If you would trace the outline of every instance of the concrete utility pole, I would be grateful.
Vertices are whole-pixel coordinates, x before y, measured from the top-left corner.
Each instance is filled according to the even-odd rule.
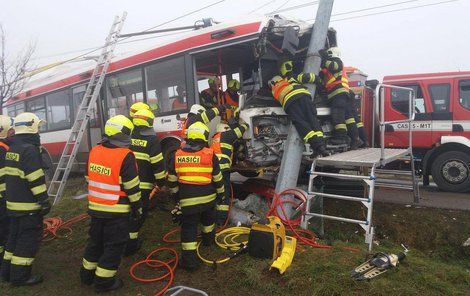
[[[288,188],[292,188],[297,186],[298,175],[301,163],[303,149],[304,145],[303,141],[299,136],[294,126],[290,124],[289,133],[286,141],[280,169],[276,184],[276,192],[279,193]],[[317,52],[324,47],[333,6],[334,0],[320,0],[316,15],[306,60],[304,66],[304,71],[319,74],[321,59]],[[316,88],[314,84],[306,85],[314,98]],[[293,211],[290,207],[286,207],[286,214],[291,215]],[[320,210],[322,210],[322,200],[318,200],[321,202],[320,206]],[[318,231],[323,232],[322,225]],[[286,196],[285,199],[291,199],[292,197]]]

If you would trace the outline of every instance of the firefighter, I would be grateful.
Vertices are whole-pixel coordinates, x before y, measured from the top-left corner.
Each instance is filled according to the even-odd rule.
[[[229,205],[231,197],[230,168],[231,168],[235,142],[242,137],[248,126],[244,121],[240,119],[240,122],[235,122],[230,125],[225,123],[219,123],[217,127],[217,133],[213,136],[211,148],[214,150],[219,160],[221,173],[223,178],[225,194],[225,198],[216,204],[216,221],[219,226],[224,225],[228,217]]]
[[[231,108],[231,106],[227,104],[220,105],[216,107],[206,110],[203,106],[198,104],[192,105],[182,129],[181,136],[182,138],[186,137],[186,131],[189,126],[197,122],[203,123],[207,125],[209,122],[217,116],[221,115],[227,108]]]
[[[141,194],[139,186],[139,178],[135,156],[129,148],[131,141],[131,136],[134,126],[128,118],[122,115],[118,115],[109,119],[105,125],[105,134],[101,143],[96,146],[90,151],[87,168],[88,188],[88,212],[91,217],[89,233],[89,240],[84,253],[80,275],[82,283],[89,285],[94,283],[96,292],[104,292],[119,289],[123,284],[122,280],[117,278],[116,274],[129,237],[129,222],[130,218],[138,222],[141,218],[142,212]]]
[[[45,123],[34,114],[26,112],[15,117],[14,122],[15,135],[10,141],[9,149],[5,156],[6,207],[10,220],[9,234],[5,249],[1,271],[3,280],[10,281],[12,285],[17,286],[35,285],[43,281],[42,276],[31,274],[33,263],[42,237],[43,225],[43,216],[49,213],[51,207],[49,203],[40,150],[39,126]]]
[[[129,110],[129,114],[131,121],[134,116],[134,114],[138,111],[142,109],[151,110],[152,112],[152,110],[149,105],[143,102],[137,102],[132,105],[131,106]]]
[[[360,117],[357,112],[355,94],[351,89],[349,92],[349,100],[347,105],[346,114],[346,122],[348,130],[348,134],[351,138],[351,149],[367,147],[368,143],[367,136],[365,132],[364,125]]]
[[[168,185],[173,196],[178,202],[180,210],[171,212],[174,214],[180,214],[179,219],[181,223],[181,245],[182,249],[181,266],[189,271],[195,270],[201,265],[196,253],[197,243],[197,232],[198,224],[202,223],[202,242],[205,246],[214,243],[215,233],[215,207],[216,201],[224,199],[224,186],[217,156],[212,149],[208,147],[209,128],[201,122],[197,122],[188,127],[187,133],[186,144],[175,152],[169,159],[168,172]]]
[[[131,223],[129,236],[130,240],[126,249],[126,255],[132,255],[140,249],[141,241],[138,239],[139,231],[146,219],[149,207],[149,197],[155,183],[160,188],[165,185],[166,172],[160,142],[156,136],[153,126],[155,115],[149,110],[145,109],[141,109],[134,114],[133,121],[135,127],[132,136],[132,143],[130,147],[134,154],[137,161],[138,170],[140,182],[141,197],[143,206],[143,213],[140,225],[134,225]]]
[[[6,153],[9,149],[9,145],[10,137],[14,132],[12,128],[12,118],[5,115],[0,115],[0,266],[3,259],[5,243],[6,243],[8,235],[9,218],[6,212],[6,201],[5,192],[6,188],[5,183],[5,157]]]
[[[200,94],[200,98],[201,104],[204,108],[208,109],[217,106],[219,99],[222,95],[220,88],[220,80],[216,77],[208,79],[209,88],[203,90]]]
[[[330,140],[330,143],[334,145],[340,145],[349,144],[350,140],[347,134],[347,130],[345,114],[346,106],[349,98],[349,86],[347,76],[343,66],[342,60],[340,59],[338,47],[332,47],[327,50],[320,50],[319,53],[322,58],[320,74],[322,78],[324,86],[326,90],[331,112],[331,118],[334,129],[333,136]]]
[[[237,79],[233,79],[228,81],[226,91],[222,94],[220,102],[220,105],[226,104],[230,105],[234,107],[238,107],[239,105],[239,96],[238,92],[240,89],[240,83]]]
[[[269,82],[274,98],[279,101],[291,120],[300,136],[304,141],[305,143],[309,143],[311,147],[317,155],[328,155],[323,139],[323,132],[316,116],[316,109],[313,103],[310,93],[307,88],[300,83],[294,78],[283,78],[279,76],[274,76]],[[300,77],[308,77],[310,82],[315,82],[316,78],[314,75],[311,79],[309,74],[305,74]]]
[[[179,85],[176,88],[177,95],[171,98],[172,100],[173,98],[172,106],[172,110],[185,110],[187,109],[186,92],[184,88],[184,87]]]

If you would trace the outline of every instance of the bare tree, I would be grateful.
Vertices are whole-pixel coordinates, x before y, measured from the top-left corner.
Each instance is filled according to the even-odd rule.
[[[19,52],[12,58],[6,53],[6,35],[2,25],[0,23],[0,115],[3,111],[3,105],[10,99],[22,91],[27,81],[27,75],[25,75],[30,69],[31,58],[35,50],[35,44],[31,42],[24,49]]]

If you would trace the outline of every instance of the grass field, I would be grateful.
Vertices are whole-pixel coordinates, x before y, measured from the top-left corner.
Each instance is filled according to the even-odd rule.
[[[366,246],[363,242],[363,231],[358,227],[334,222],[325,224],[325,238],[322,242],[336,246],[332,250],[314,249],[306,247],[299,248],[291,266],[284,275],[269,271],[270,260],[259,260],[243,255],[216,269],[206,266],[193,274],[180,270],[176,271],[175,285],[184,285],[204,290],[210,295],[470,295],[470,248],[461,246],[470,235],[470,214],[466,212],[409,207],[377,203],[375,207],[374,216],[377,232],[375,251],[397,252],[401,250],[400,243],[406,243],[411,249],[407,258],[398,268],[391,270],[370,282],[356,282],[350,279],[350,271],[364,260]],[[80,284],[78,273],[81,263],[81,258],[87,239],[88,221],[86,220],[74,225],[74,231],[70,236],[43,243],[34,266],[35,273],[44,274],[45,282],[39,286],[28,288],[12,288],[6,284],[0,284],[0,295],[93,295],[93,289]],[[153,249],[162,245],[162,235],[174,227],[169,214],[159,210],[154,210],[150,214],[142,233],[145,239],[143,247],[139,253],[129,258],[124,258],[118,275],[126,282],[124,288],[109,295],[153,295],[165,282],[147,284],[133,282],[129,275],[129,269],[133,262],[145,257]],[[58,216],[67,219],[86,211],[86,200],[72,200],[68,197],[84,192],[85,184],[79,179],[73,179],[70,183],[67,193],[60,205],[53,210],[50,216]],[[352,217],[363,214],[359,207],[351,207],[335,202],[325,203],[325,212],[330,213],[342,213]],[[364,252],[354,253],[342,250],[339,246],[350,246],[360,248]],[[219,253],[214,249],[210,254]]]

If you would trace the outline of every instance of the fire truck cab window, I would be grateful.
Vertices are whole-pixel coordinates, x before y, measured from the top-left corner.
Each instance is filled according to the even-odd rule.
[[[391,102],[392,108],[407,116],[408,116],[409,112],[409,96],[410,92],[406,90],[398,89],[391,89]],[[415,103],[415,113],[426,113],[425,102],[424,104],[424,99],[420,85],[400,85],[403,87],[412,88],[414,91],[416,96]]]
[[[69,90],[64,90],[46,96],[47,106],[47,125],[49,130],[56,130],[69,128],[71,123],[70,105],[70,101]]]
[[[450,84],[433,84],[428,87],[433,107],[433,111],[436,112],[450,112],[449,101],[450,103]]]
[[[460,81],[459,84],[459,99],[461,106],[463,106],[465,108],[470,110],[470,80],[466,80],[464,81]]]
[[[122,115],[128,116],[130,107],[134,102],[143,101],[143,94],[142,73],[141,69],[137,69],[109,76],[106,81],[107,93],[107,100],[108,116],[110,117],[121,114]]]
[[[22,101],[21,103],[14,104],[7,107],[7,112],[8,116],[13,117],[14,117],[19,114],[25,111],[25,105]]]
[[[44,97],[40,97],[26,102],[26,111],[29,112],[36,114],[40,119],[45,120],[49,123],[49,120],[46,119],[46,108],[45,99]],[[39,131],[45,131],[48,127],[45,125],[41,125],[39,129],[41,130]]]
[[[145,68],[147,96],[147,102],[154,110],[155,114],[158,115],[178,110],[186,110],[188,106],[187,101],[185,85],[185,72],[184,57],[179,57],[169,60],[160,62]]]

